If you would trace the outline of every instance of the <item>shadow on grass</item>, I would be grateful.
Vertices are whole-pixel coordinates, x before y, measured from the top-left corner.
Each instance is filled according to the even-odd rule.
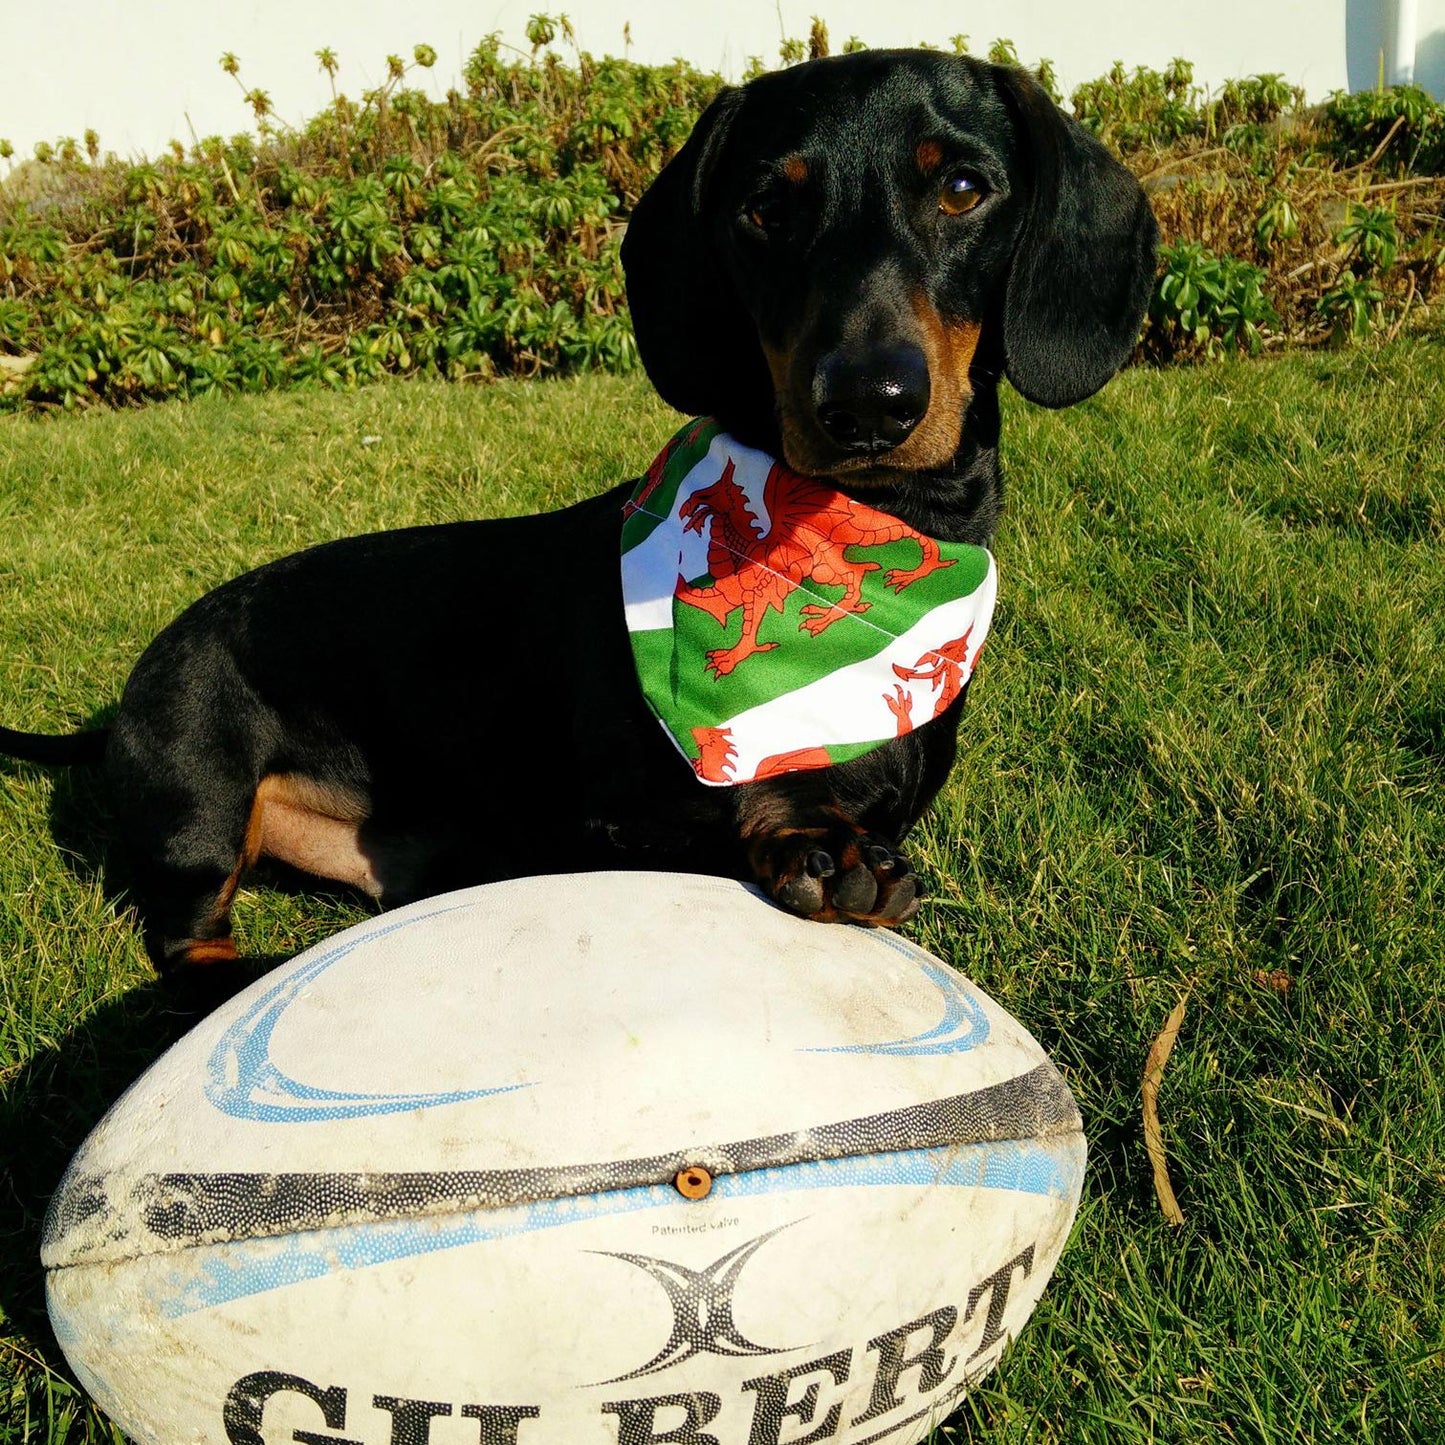
[[[50,1339],[39,1251],[44,1212],[70,1158],[120,1094],[155,1060],[201,1018],[252,981],[293,957],[293,953],[244,957],[233,965],[212,966],[177,983],[150,981],[93,1009],[59,1040],[0,1077],[0,1312],[15,1329],[35,1340]],[[54,778],[49,807],[50,833],[65,864],[76,876],[99,885],[108,906],[122,915],[129,910],[128,871],[114,836],[113,811],[100,767],[48,768],[0,757],[0,772]],[[354,896],[283,869],[260,878],[265,886],[331,899]],[[86,727],[104,727],[115,710],[111,707],[91,718]]]
[[[41,1051],[4,1079],[0,1092],[0,1156],[10,1162],[0,1200],[0,1309],[23,1332],[36,1340],[49,1338],[38,1244],[48,1201],[75,1150],[126,1086],[195,1022],[196,1014],[181,1010],[159,982],[148,984],[101,1005],[55,1046]]]
[[[128,878],[122,855],[115,841],[114,814],[103,771],[99,764],[43,769],[54,781],[48,810],[51,835],[67,867],[79,877],[99,883],[108,904],[119,911],[125,909]],[[86,724],[86,731],[107,727],[117,709],[112,706],[93,716]]]
[[[0,1312],[18,1330],[36,1340],[50,1338],[39,1253],[44,1211],[71,1157],[111,1105],[141,1073],[209,1011],[248,982],[289,959],[290,955],[248,958],[237,972],[207,988],[183,990],[153,980],[102,1004],[53,1046],[41,1051],[0,1080],[0,1156],[8,1165],[0,1175]]]

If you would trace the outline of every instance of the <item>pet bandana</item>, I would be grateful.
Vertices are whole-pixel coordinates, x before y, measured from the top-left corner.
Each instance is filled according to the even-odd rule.
[[[994,603],[997,579],[991,553],[974,545],[941,543],[735,440],[705,418],[676,433],[623,507],[621,563],[625,614],[640,686],[652,711],[704,784],[734,785],[794,770],[831,766],[866,752],[942,713],[962,692],[982,649]]]

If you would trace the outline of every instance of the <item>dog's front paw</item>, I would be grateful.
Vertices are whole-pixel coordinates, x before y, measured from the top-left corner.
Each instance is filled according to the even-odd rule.
[[[895,846],[843,818],[825,827],[786,829],[754,841],[749,852],[758,883],[782,906],[802,916],[818,922],[850,922],[872,926],[892,926],[909,920],[919,908],[921,890],[906,857]]]

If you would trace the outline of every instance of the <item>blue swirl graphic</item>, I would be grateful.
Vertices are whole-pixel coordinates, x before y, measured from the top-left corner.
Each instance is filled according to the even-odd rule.
[[[944,1003],[944,1016],[936,1026],[925,1032],[905,1039],[805,1050],[816,1052],[903,1056],[939,1056],[967,1052],[983,1044],[989,1038],[990,1026],[982,1007],[957,973],[899,938],[884,934],[879,939],[909,957],[938,988]]]
[[[388,935],[472,905],[463,902],[360,932],[311,959],[261,996],[236,1023],[228,1028],[212,1052],[207,1066],[206,1097],[215,1108],[228,1116],[257,1122],[291,1124],[362,1118],[456,1103],[531,1087],[529,1083],[435,1093],[379,1094],[325,1089],[305,1084],[282,1071],[270,1060],[270,1038],[286,1011],[307,986],[356,949]]]

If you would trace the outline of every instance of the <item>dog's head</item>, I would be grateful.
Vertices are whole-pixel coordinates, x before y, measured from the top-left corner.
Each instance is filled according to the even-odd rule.
[[[797,471],[864,483],[949,464],[960,444],[964,414],[980,378],[1001,368],[1022,395],[1048,406],[1065,406],[1091,395],[1123,364],[1133,346],[1153,275],[1156,226],[1138,183],[1095,139],[1062,113],[1025,72],[931,52],[877,51],[807,63],[722,92],[634,211],[623,246],[629,298],[642,361],[662,397],[682,412],[715,415],[744,440],[777,448]]]

